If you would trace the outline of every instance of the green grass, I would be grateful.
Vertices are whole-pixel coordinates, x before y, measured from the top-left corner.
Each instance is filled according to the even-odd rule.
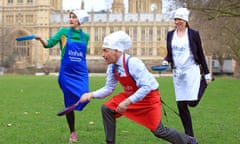
[[[63,108],[63,97],[57,82],[57,77],[53,76],[11,76],[5,75],[0,77],[0,126],[0,143],[3,144],[7,143],[14,144],[68,144],[69,132],[65,118],[56,116],[56,113]],[[240,107],[239,103],[240,99],[239,91],[240,85],[240,80],[229,78],[217,78],[208,88],[201,102],[197,108],[191,108],[192,115],[195,134],[201,144],[237,144],[240,140]],[[104,132],[102,124],[102,120],[100,110],[101,104],[106,101],[109,97],[101,100],[93,100],[82,112],[78,112],[76,116],[76,128],[79,139],[79,144],[104,144]],[[155,143],[168,144],[166,142],[153,136],[149,130],[123,117],[117,120],[117,144],[151,144]],[[172,79],[168,77],[157,78],[160,84],[161,95],[165,102],[172,108],[176,110],[175,98],[173,88]],[[169,109],[166,106],[167,116],[163,116],[163,122],[165,126],[173,127],[183,132],[181,123],[178,117]],[[90,77],[91,90],[94,90],[104,85],[105,81],[105,77]],[[121,90],[119,86],[115,93]],[[88,124],[93,121],[93,125]],[[10,122],[12,126],[7,126]]]

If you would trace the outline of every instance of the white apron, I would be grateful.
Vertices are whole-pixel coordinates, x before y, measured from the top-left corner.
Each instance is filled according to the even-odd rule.
[[[184,37],[180,38],[177,37],[176,32],[174,34],[172,42],[172,48],[174,64],[173,74],[174,90],[175,88],[176,101],[190,101],[197,100],[199,87],[200,87],[200,77],[201,79],[199,65],[195,64],[195,62],[189,46],[189,42],[188,38],[187,29]]]

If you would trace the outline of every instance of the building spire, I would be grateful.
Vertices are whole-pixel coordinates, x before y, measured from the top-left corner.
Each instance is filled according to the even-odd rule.
[[[81,9],[84,10],[85,9],[85,5],[84,0],[82,0],[81,5]]]

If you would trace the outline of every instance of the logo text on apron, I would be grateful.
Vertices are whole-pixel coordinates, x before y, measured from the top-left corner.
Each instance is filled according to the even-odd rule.
[[[80,50],[80,52],[71,50],[69,50],[68,53],[70,61],[80,62],[82,60],[83,54]]]

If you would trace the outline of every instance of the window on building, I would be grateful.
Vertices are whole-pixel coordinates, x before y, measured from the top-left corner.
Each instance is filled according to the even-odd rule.
[[[157,40],[160,41],[161,39],[161,28],[159,26],[157,29],[157,36],[158,36]]]
[[[136,12],[140,12],[138,11],[139,9],[138,1],[136,1],[136,6],[135,4],[136,8]]]
[[[23,2],[23,0],[17,0],[18,5],[19,4],[22,4]]]
[[[49,49],[49,55],[52,56],[59,56],[60,54],[60,49],[58,48],[54,49]]]
[[[30,56],[29,47],[29,45],[30,43],[26,41],[17,41],[16,44],[16,48],[15,46],[14,52],[16,55],[18,60],[20,60],[25,59],[25,58]]]
[[[133,41],[137,41],[137,28],[135,26],[133,33]]]
[[[132,55],[137,56],[137,48],[133,48],[132,53]]]
[[[129,35],[129,30],[130,29],[126,28],[125,32]]]
[[[13,0],[8,0],[8,4],[13,4]]]
[[[145,47],[141,48],[141,56],[145,56],[146,54],[145,48],[143,48]]]
[[[102,30],[102,41],[106,35],[106,29],[104,27]]]
[[[87,28],[87,33],[90,34],[90,27]]]
[[[141,32],[141,40],[144,41],[145,41],[145,36],[146,38],[145,33],[145,29],[143,28]]]
[[[153,41],[153,29],[151,27],[149,30],[149,41]]]
[[[95,41],[98,41],[98,28],[95,28]]]
[[[112,26],[110,29],[110,33],[113,33],[114,32],[114,28]]]
[[[49,49],[49,55],[52,55],[50,56],[54,55],[53,49]]]
[[[6,22],[9,23],[14,23],[14,16],[13,15],[9,15],[7,16],[6,17]]]
[[[165,27],[164,30],[165,30],[165,34],[163,35],[167,35],[167,34],[169,30]],[[166,36],[165,39],[166,41]]]
[[[27,0],[27,3],[33,3],[33,0]]]
[[[148,52],[148,56],[153,56],[153,48],[149,48]]]
[[[157,50],[157,55],[159,56],[161,53],[160,47],[158,47]]]

